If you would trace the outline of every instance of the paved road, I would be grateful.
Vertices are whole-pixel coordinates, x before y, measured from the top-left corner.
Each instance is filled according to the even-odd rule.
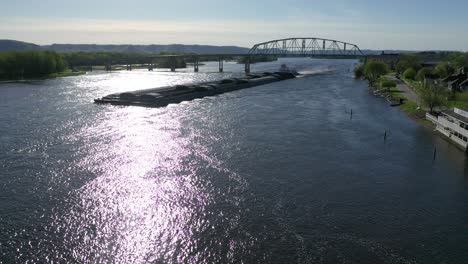
[[[396,87],[398,91],[401,91],[405,97],[406,98],[411,101],[415,102],[416,104],[420,105],[420,100],[418,95],[405,83],[403,81],[396,78],[395,75],[391,74],[393,75],[388,75],[388,77],[389,79],[394,81],[397,83],[397,87]]]

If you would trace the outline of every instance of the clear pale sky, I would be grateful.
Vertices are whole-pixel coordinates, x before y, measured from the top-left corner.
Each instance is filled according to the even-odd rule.
[[[107,0],[0,0],[0,39],[13,39],[41,44],[63,43],[130,44],[197,44],[230,45],[249,47],[256,43],[286,37],[318,37],[335,39],[355,43],[363,49],[453,50],[468,50],[468,0],[400,0],[388,1],[354,0],[350,1],[338,0],[229,0],[168,1],[148,0],[111,1]]]

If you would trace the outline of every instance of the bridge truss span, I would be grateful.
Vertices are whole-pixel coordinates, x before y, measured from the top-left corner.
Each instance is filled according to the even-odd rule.
[[[316,57],[327,56],[353,56],[351,57],[360,56],[365,56],[357,45],[340,41],[327,39],[315,38],[288,38],[286,39],[274,40],[254,45],[248,53],[250,55],[264,55],[287,56],[302,56],[300,57],[309,56]]]

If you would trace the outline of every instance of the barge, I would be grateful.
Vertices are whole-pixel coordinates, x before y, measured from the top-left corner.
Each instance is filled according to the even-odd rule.
[[[127,92],[111,94],[94,100],[94,102],[100,104],[123,105],[130,105],[150,107],[162,107],[167,105],[200,98],[253,87],[265,84],[291,79],[296,77],[295,73],[287,72],[274,72],[276,73],[249,74],[242,78],[236,78],[224,79],[220,81],[195,84],[180,85],[156,88]]]

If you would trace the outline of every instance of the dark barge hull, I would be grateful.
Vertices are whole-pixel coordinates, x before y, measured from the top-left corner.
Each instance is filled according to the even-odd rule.
[[[260,75],[248,75],[244,78],[238,79],[226,79],[216,82],[211,82],[199,84],[185,85],[180,85],[129,92],[113,94],[94,100],[98,104],[124,105],[129,106],[129,105],[149,107],[163,107],[172,104],[215,95],[248,88],[289,79],[295,78],[294,74],[286,72],[277,72],[275,73],[264,73]]]

